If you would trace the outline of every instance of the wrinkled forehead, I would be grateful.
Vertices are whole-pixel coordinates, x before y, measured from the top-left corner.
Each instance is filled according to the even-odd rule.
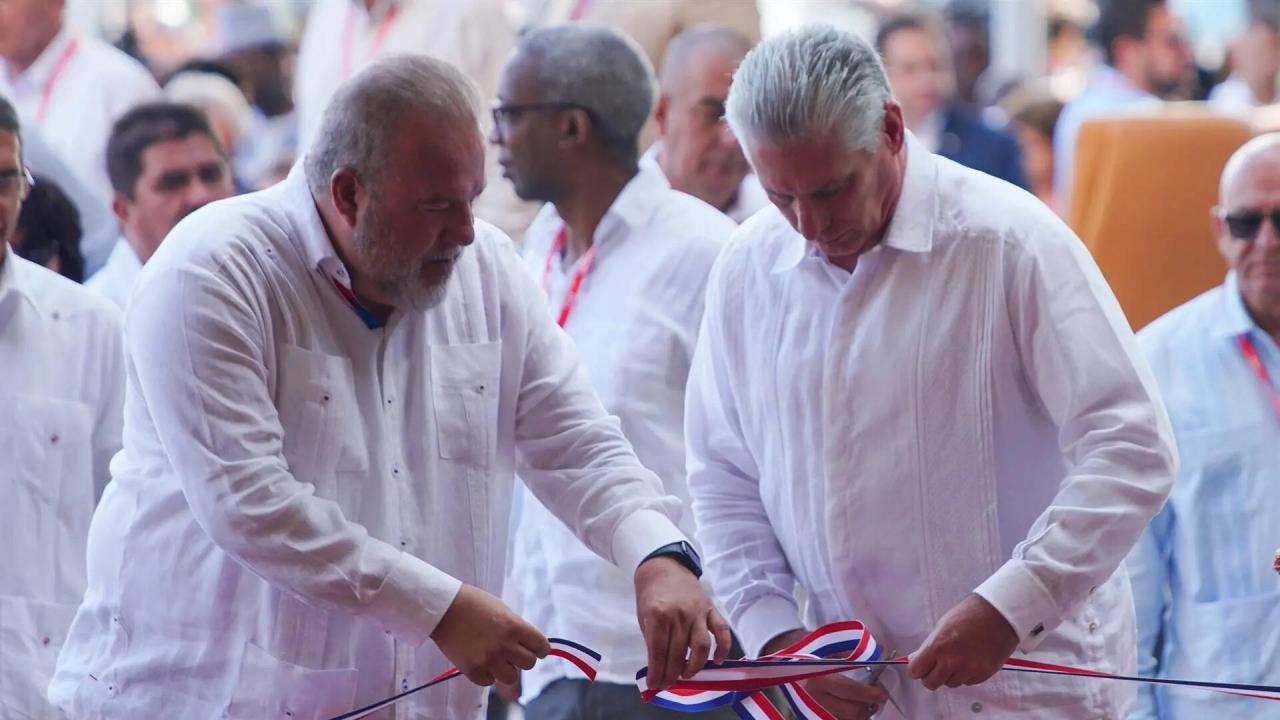
[[[838,137],[829,134],[796,141],[777,141],[764,138],[756,139],[742,145],[763,186],[771,192],[794,196],[811,194],[866,170],[874,163],[874,156],[870,153],[848,149]]]
[[[410,182],[429,184],[435,190],[455,189],[462,194],[484,181],[484,142],[479,126],[474,120],[437,118],[421,113],[408,113],[394,130],[388,149],[387,167],[391,174]]]
[[[1220,204],[1224,207],[1280,207],[1280,141],[1251,154],[1247,157],[1229,165],[1220,190]]]

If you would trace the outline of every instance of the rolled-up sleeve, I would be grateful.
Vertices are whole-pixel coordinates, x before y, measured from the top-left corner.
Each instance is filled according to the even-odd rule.
[[[726,302],[720,280],[725,271],[723,258],[709,282],[704,318],[686,392],[686,438],[688,478],[699,542],[704,550],[707,570],[715,592],[729,613],[730,620],[749,654],[758,655],[766,643],[778,634],[801,626],[799,609],[793,595],[795,579],[765,510],[759,487],[760,472],[744,439],[735,396],[725,358],[736,351],[725,343],[724,315],[741,304]]]
[[[414,646],[427,640],[460,588],[460,582],[416,557],[369,535],[364,527],[348,520],[335,502],[315,496],[315,486],[292,474],[283,453],[284,432],[270,391],[264,305],[254,289],[223,270],[182,266],[145,278],[131,304],[126,326],[126,345],[143,400],[196,521],[220,549],[271,584],[319,607],[369,618]]]
[[[526,344],[516,418],[516,437],[519,475],[537,499],[572,530],[593,552],[628,572],[633,572],[647,555],[661,546],[688,539],[675,524],[682,506],[678,498],[665,493],[659,477],[641,465],[621,431],[618,420],[606,412],[580,366],[570,338],[552,320],[542,292],[532,280],[513,250],[505,261],[507,279],[525,327]]]
[[[1030,650],[1114,573],[1169,494],[1178,463],[1170,426],[1151,373],[1116,300],[1087,251],[1064,225],[1049,225],[1035,242],[1011,247],[1011,269],[1006,278],[1015,339],[1028,381],[1058,428],[1058,442],[1069,470],[1057,493],[1004,566],[975,590],[1007,618],[1017,633],[1024,651]]]

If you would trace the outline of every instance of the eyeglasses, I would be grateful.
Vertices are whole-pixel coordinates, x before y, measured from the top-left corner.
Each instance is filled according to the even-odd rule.
[[[35,182],[33,177],[28,168],[25,166],[19,169],[16,168],[8,171],[0,171],[0,195],[7,195],[19,192],[23,186],[24,181],[27,188],[34,186]]]
[[[1274,208],[1266,211],[1254,208],[1243,208],[1220,214],[1227,227],[1229,233],[1233,238],[1244,241],[1251,241],[1255,240],[1265,220],[1269,218],[1274,231],[1280,236],[1280,208]]]
[[[579,110],[585,112],[594,122],[595,117],[591,110],[579,104],[559,102],[545,102],[524,104],[494,105],[491,110],[494,126],[501,137],[509,127],[516,117],[524,113],[538,111],[550,111]]]

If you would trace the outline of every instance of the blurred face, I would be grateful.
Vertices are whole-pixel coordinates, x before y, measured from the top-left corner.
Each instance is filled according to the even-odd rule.
[[[1261,22],[1253,23],[1234,48],[1232,60],[1237,71],[1248,81],[1261,85],[1274,83],[1280,70],[1280,29]]]
[[[62,0],[0,0],[0,58],[24,67],[35,59],[57,32],[61,24]]]
[[[27,191],[26,175],[20,159],[20,147],[18,138],[14,133],[0,130],[0,244],[13,242],[17,227],[17,222],[23,200]]]
[[[663,145],[660,163],[673,188],[694,196],[723,211],[731,205],[749,168],[741,149],[724,121],[724,109],[734,71],[741,58],[726,57],[721,53],[705,50],[693,54],[688,73],[678,81],[669,94],[661,95],[655,118]]]
[[[1149,91],[1160,97],[1171,97],[1189,82],[1194,72],[1194,58],[1180,20],[1163,5],[1157,5],[1149,9],[1145,36],[1140,44],[1145,80]]]
[[[494,124],[490,140],[498,148],[498,160],[503,170],[503,177],[512,182],[516,193],[521,199],[545,202],[553,201],[559,194],[561,166],[560,139],[561,110],[545,103],[531,63],[518,56],[508,62],[500,78],[498,89],[498,102],[494,109]]]
[[[358,209],[347,260],[352,266],[357,292],[383,305],[421,311],[437,305],[444,297],[449,278],[465,247],[474,241],[473,201],[484,189],[484,146],[477,126],[445,128],[440,121],[418,114],[406,118],[393,135],[383,173],[371,187],[362,185],[357,192]]]
[[[1280,321],[1280,230],[1272,218],[1280,218],[1280,148],[1273,146],[1257,153],[1224,184],[1220,206],[1215,208],[1214,223],[1220,251],[1230,267],[1235,270],[1246,304],[1259,320]]]
[[[1021,152],[1025,172],[1032,190],[1038,197],[1047,198],[1052,197],[1053,171],[1053,155],[1052,138],[1044,135],[1038,129],[1016,122],[1013,125]]]
[[[234,192],[227,161],[209,137],[201,133],[193,133],[183,138],[158,142],[147,147],[142,154],[142,174],[135,183],[132,199],[118,193],[113,200],[113,206],[125,236],[138,254],[140,260],[145,263],[176,224],[190,213],[213,201],[228,197]]]
[[[839,137],[823,136],[804,141],[781,144],[759,141],[748,146],[748,153],[758,176],[770,199],[799,233],[818,248],[836,265],[851,269],[858,256],[872,247],[880,240],[891,217],[901,190],[905,158],[904,131],[900,109],[891,101],[887,106],[878,152],[848,151]]]
[[[884,49],[884,60],[889,81],[895,96],[901,105],[908,127],[914,126],[924,118],[940,108],[953,86],[950,67],[940,43],[928,30],[908,28],[893,33],[886,39]]]

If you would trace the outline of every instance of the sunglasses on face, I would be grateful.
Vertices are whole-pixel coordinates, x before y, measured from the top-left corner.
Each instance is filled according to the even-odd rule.
[[[1280,236],[1280,208],[1265,210],[1250,208],[1243,208],[1230,211],[1222,216],[1230,235],[1237,240],[1250,241],[1255,240],[1265,221],[1269,219],[1273,230]]]

